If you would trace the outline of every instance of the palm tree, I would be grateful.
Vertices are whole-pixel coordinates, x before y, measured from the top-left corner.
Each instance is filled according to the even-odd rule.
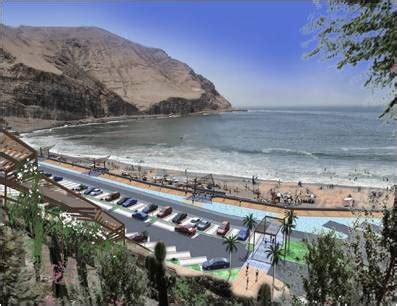
[[[243,225],[249,229],[249,237],[248,241],[250,241],[251,233],[252,231],[255,227],[257,223],[257,222],[254,217],[253,213],[246,215],[243,220]],[[248,258],[250,250],[249,245],[250,245],[248,242],[247,257]],[[254,247],[255,245],[255,233],[254,235]]]
[[[226,251],[227,252],[229,253],[229,273],[228,280],[230,279],[231,273],[231,261],[232,253],[236,252],[237,250],[237,236],[235,235],[227,237],[226,237],[223,242],[223,245],[225,245]]]
[[[280,247],[279,243],[275,244],[271,244],[268,250],[266,250],[267,255],[267,259],[270,259],[273,271],[272,288],[272,296],[274,299],[274,287],[275,273],[275,269],[279,262],[283,254],[282,248]]]
[[[292,231],[296,226],[296,221],[298,217],[295,214],[293,210],[288,210],[286,213],[286,220],[283,227],[283,231],[287,240],[286,250],[289,252],[290,244],[290,238]]]

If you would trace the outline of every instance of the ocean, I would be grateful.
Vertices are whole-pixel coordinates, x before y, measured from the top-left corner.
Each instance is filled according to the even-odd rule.
[[[230,112],[197,116],[157,119],[142,119],[126,121],[115,121],[103,124],[90,124],[37,131],[23,135],[23,139],[35,147],[54,145],[53,152],[75,156],[96,157],[111,154],[111,158],[131,164],[177,170],[247,177],[257,176],[264,179],[279,179],[283,181],[296,181],[363,186],[389,186],[397,182],[396,155],[395,122],[379,120],[380,108],[299,108],[294,109],[251,109],[245,112]]]

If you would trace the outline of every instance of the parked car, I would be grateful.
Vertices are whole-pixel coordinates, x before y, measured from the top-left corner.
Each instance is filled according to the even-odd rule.
[[[127,237],[127,239],[140,243],[145,242],[148,240],[148,236],[147,236],[146,232],[139,232],[132,234],[133,235]]]
[[[194,226],[190,225],[179,225],[175,226],[175,231],[178,232],[185,234],[189,236],[196,234],[196,228]]]
[[[185,213],[178,213],[172,220],[173,224],[174,223],[180,224],[187,216],[187,214]]]
[[[122,198],[117,201],[117,205],[121,205],[125,202],[131,198],[128,197],[124,197]]]
[[[210,227],[211,226],[211,222],[210,222],[207,220],[201,220],[196,226],[197,229],[201,231],[203,231]]]
[[[157,213],[157,217],[162,218],[163,218],[171,214],[173,210],[171,206],[168,206],[161,208],[159,212]]]
[[[230,230],[230,222],[228,221],[223,221],[222,223],[217,230],[217,234],[223,236]]]
[[[53,180],[56,182],[59,182],[63,180],[63,177],[61,176],[53,176]]]
[[[94,188],[90,193],[89,195],[93,196],[97,196],[103,193],[103,192],[102,190],[98,188]]]
[[[147,214],[148,214],[154,211],[158,208],[158,205],[154,204],[150,204],[146,205],[142,211],[146,213]]]
[[[195,227],[196,227],[198,223],[199,223],[201,219],[196,217],[197,218],[193,218],[188,222],[191,224]]]
[[[142,221],[144,221],[148,219],[148,214],[143,212],[144,211],[137,211],[136,209],[132,215],[132,217]]]
[[[106,196],[104,200],[109,202],[117,199],[120,197],[120,193],[118,192],[114,192]]]
[[[209,260],[202,263],[202,269],[205,270],[212,270],[216,269],[229,268],[230,264],[228,260],[226,258],[218,257],[217,258],[213,258]]]
[[[134,205],[137,204],[137,200],[132,198],[129,198],[129,199],[125,201],[122,205],[122,207],[126,208]]]
[[[44,172],[44,176],[49,177],[49,179],[52,175],[52,174],[48,172]]]
[[[80,192],[82,192],[84,189],[85,191],[88,187],[87,185],[81,184],[76,187],[72,189],[75,191]]]
[[[89,187],[84,191],[84,195],[88,195],[96,188],[94,187]]]
[[[248,237],[250,233],[249,229],[244,227],[245,228],[241,228],[238,234],[237,239],[240,240],[245,241]]]

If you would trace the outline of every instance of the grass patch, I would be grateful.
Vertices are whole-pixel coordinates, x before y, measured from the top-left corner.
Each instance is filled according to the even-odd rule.
[[[220,278],[227,280],[229,276],[229,269],[224,269],[220,270],[215,270],[207,272],[207,273]],[[231,275],[229,280],[231,281],[237,278],[237,276],[240,270],[240,268],[232,268],[231,271]]]
[[[201,267],[202,266],[198,264],[195,264],[191,265],[185,266],[193,270],[200,271],[202,271]]]
[[[247,243],[245,249],[250,252],[252,252],[254,249],[254,244],[252,243]]]
[[[288,251],[286,255],[286,260],[289,261],[301,264],[305,263],[304,262],[304,258],[308,251],[308,250],[306,246],[303,241],[297,240],[290,240],[290,246]]]
[[[173,263],[174,264],[180,265],[178,264],[180,264],[179,259],[174,258],[170,258],[172,259],[166,260]]]

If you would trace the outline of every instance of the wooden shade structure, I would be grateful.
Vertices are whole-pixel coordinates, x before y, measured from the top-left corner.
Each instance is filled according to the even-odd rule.
[[[44,198],[44,200],[47,204],[46,207],[58,207],[67,212],[71,213],[79,220],[90,221],[98,223],[102,228],[106,234],[108,239],[117,240],[125,238],[125,225],[120,221],[105,211],[99,206],[85,198],[43,175],[40,175],[39,189]],[[12,134],[4,130],[0,130],[0,184],[4,185],[4,193],[0,196],[3,200],[4,207],[9,199],[7,193],[7,189],[10,188],[22,192],[27,192],[32,187],[30,182],[22,182],[16,179],[16,171],[19,166],[25,163],[29,162],[37,164],[37,154],[35,150]]]

